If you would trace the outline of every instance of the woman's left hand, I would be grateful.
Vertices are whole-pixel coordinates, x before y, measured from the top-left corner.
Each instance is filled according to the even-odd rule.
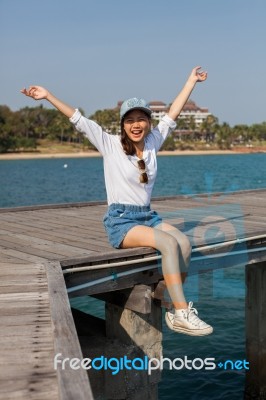
[[[195,82],[202,82],[206,80],[207,78],[207,72],[205,71],[200,71],[201,67],[199,66],[198,66],[194,68],[193,69],[189,78]]]

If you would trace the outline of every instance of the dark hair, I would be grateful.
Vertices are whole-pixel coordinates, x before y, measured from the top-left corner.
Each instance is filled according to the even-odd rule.
[[[134,145],[133,143],[127,135],[124,128],[124,119],[127,114],[128,113],[126,113],[120,123],[121,135],[121,143],[125,154],[130,155],[134,155],[136,154],[136,150]],[[151,120],[151,119],[150,115],[149,115],[142,110],[149,120],[150,122]]]

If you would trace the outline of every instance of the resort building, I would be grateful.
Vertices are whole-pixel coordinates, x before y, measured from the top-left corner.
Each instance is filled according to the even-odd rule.
[[[211,113],[209,113],[208,109],[197,106],[195,102],[191,100],[188,100],[180,114],[179,119],[184,119],[188,124],[193,118],[195,125],[195,129],[199,128],[202,123]],[[166,105],[163,101],[150,101],[149,103],[152,111],[152,118],[158,121],[160,121],[164,115],[169,111],[170,105]],[[122,100],[117,103],[117,108],[118,106],[119,110],[122,104]]]
[[[183,108],[181,113],[180,114],[179,119],[183,119],[187,121],[190,121],[192,117],[194,119],[195,127],[196,129],[200,127],[200,126],[207,117],[211,114],[207,108],[202,108],[198,107],[194,101],[190,100],[188,100],[188,101]]]
[[[160,121],[164,115],[168,112],[169,108],[164,102],[160,101],[150,101],[149,104],[152,111],[152,118],[156,120]]]

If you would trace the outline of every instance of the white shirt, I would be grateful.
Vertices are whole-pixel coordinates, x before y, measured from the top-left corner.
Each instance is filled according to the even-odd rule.
[[[146,167],[146,172],[148,176],[148,184],[139,183],[140,173],[137,162],[139,159],[136,155],[130,156],[125,154],[120,140],[120,136],[106,133],[102,129],[97,123],[82,116],[78,109],[69,120],[77,130],[85,135],[89,140],[98,150],[102,154],[104,162],[104,173],[108,205],[115,203],[136,205],[141,206],[146,206],[150,204],[152,191],[157,173],[157,162],[156,155],[165,140],[171,131],[175,128],[176,124],[168,115],[165,115],[156,127],[149,132],[144,141],[145,144],[143,153],[143,157]]]

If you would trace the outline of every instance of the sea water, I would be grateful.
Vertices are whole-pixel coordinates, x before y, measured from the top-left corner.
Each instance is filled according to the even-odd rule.
[[[193,288],[193,277],[189,278],[191,283],[184,286],[188,300],[194,300],[202,318],[214,326],[214,334],[204,337],[193,337],[176,334],[169,330],[163,320],[163,356],[172,360],[177,359],[177,368],[184,359],[192,360],[199,359],[194,363],[198,369],[163,369],[162,380],[159,385],[159,400],[183,399],[188,400],[202,400],[209,399],[238,400],[243,397],[245,370],[234,367],[224,369],[224,363],[228,360],[246,360],[245,347],[245,302],[244,267],[230,267],[225,272],[227,285],[222,285],[224,278],[219,271],[216,275],[216,290],[212,290],[214,283],[212,272],[201,275],[200,290],[196,294]],[[0,207],[13,207],[38,204],[48,204],[105,200],[106,196],[104,185],[102,159],[97,158],[74,158],[0,161]],[[166,196],[184,194],[193,196],[202,193],[208,193],[208,199],[216,192],[228,193],[240,190],[266,188],[266,154],[247,154],[243,155],[163,156],[157,158],[159,170],[153,196]],[[71,301],[73,306],[100,317],[104,317],[104,303],[85,296]],[[217,366],[214,370],[200,369],[201,361],[207,358],[214,358]]]

